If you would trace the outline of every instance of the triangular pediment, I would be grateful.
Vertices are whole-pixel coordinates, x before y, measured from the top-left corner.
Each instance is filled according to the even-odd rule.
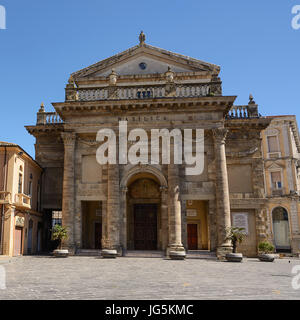
[[[133,75],[161,74],[165,73],[168,69],[169,66],[173,72],[180,73],[201,72],[205,72],[217,74],[220,72],[220,67],[216,65],[208,63],[195,59],[168,51],[155,47],[149,45],[143,44],[131,48],[127,50],[74,73],[72,75],[75,80],[107,77],[113,68],[119,76]]]
[[[284,168],[284,165],[282,165],[276,162],[272,162],[271,164],[267,165],[266,164],[266,169],[271,170],[278,170]]]

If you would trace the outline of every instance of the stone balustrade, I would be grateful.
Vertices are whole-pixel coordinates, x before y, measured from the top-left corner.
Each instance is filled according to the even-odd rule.
[[[249,118],[248,110],[248,106],[233,106],[230,110],[227,117],[230,119],[232,119],[239,118],[237,119],[245,118]]]
[[[19,193],[15,195],[15,203],[16,205],[24,207],[30,209],[31,207],[31,197],[22,193]]]
[[[59,115],[55,112],[38,112],[37,117],[37,125],[44,124],[42,125],[51,124],[58,124],[63,123],[63,122]]]
[[[144,99],[161,98],[168,97],[169,92],[164,85],[157,85],[153,86],[146,86],[140,87],[136,86],[132,87],[115,87],[113,91],[114,91],[114,99]],[[197,97],[206,96],[210,95],[211,91],[211,85],[207,83],[205,84],[198,84],[178,85],[174,85],[172,89],[170,89],[174,91],[173,97]],[[111,87],[105,87],[107,88],[87,89],[78,89],[78,93],[79,101],[90,101],[103,100],[110,99],[110,91]]]
[[[250,104],[252,105],[237,106],[233,106],[229,111],[226,117],[226,119],[240,119],[259,118],[260,116],[260,114],[258,114],[258,106],[254,104]]]

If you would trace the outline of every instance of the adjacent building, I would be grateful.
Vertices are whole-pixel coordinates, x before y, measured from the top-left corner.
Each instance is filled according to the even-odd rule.
[[[42,234],[43,222],[42,215],[39,211],[40,205],[40,186],[42,169],[39,164],[30,157],[21,147],[16,144],[4,142],[0,142],[0,235],[1,239],[0,244],[0,254],[12,256],[16,256],[24,254],[32,254],[39,253],[42,249]]]
[[[295,253],[299,252],[300,244],[300,231],[299,227],[300,215],[299,199],[300,191],[300,144],[298,127],[295,116],[274,116],[268,128],[262,132],[262,142],[265,173],[265,186],[266,196],[268,200],[268,211],[270,230],[270,239],[274,242],[277,252],[291,251]]]

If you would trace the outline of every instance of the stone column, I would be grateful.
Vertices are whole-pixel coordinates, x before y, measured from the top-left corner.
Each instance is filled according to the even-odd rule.
[[[119,180],[119,169],[118,165],[108,164],[108,177],[107,202],[107,241],[103,249],[116,250],[119,256],[122,255],[122,250],[120,244],[120,203]]]
[[[127,209],[126,211],[127,201],[126,201],[128,189],[127,187],[123,187],[121,188],[120,205],[120,223],[121,241],[121,245],[123,249],[123,255],[125,255],[125,251],[127,250]]]
[[[209,241],[210,247],[209,245],[210,251],[215,251],[217,248],[217,227],[216,222],[217,224],[216,209],[216,201],[214,200],[209,200],[208,205],[208,222],[210,226],[209,231]]]
[[[229,196],[229,191],[227,171],[226,157],[225,148],[225,142],[228,130],[223,128],[219,129],[214,129],[213,131],[215,146],[215,155],[216,177],[216,189],[217,211],[217,227],[218,235],[217,256],[219,260],[224,260],[226,253],[232,252],[232,246],[230,240],[226,240],[227,233],[227,229],[231,227],[230,205]]]
[[[161,233],[162,239],[161,238],[162,243],[162,250],[166,251],[169,242],[168,241],[168,190],[166,186],[162,186],[160,187],[161,195],[161,223],[162,235]]]
[[[75,201],[75,176],[74,171],[75,165],[74,163],[75,155],[76,132],[64,132],[61,134],[64,144],[64,163],[63,186],[62,213],[62,222],[63,226],[67,228],[68,232],[68,239],[64,240],[63,245],[65,247],[69,250],[71,254],[74,254],[76,250],[75,239],[75,223],[74,219]]]
[[[182,244],[182,236],[181,213],[181,208],[180,197],[179,184],[178,165],[170,164],[168,166],[168,200],[169,204],[168,209],[169,234],[169,243],[167,253],[168,256],[175,259],[180,257],[185,258],[185,250]]]

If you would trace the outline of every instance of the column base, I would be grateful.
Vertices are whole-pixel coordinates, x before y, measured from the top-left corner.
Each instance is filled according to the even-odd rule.
[[[110,248],[104,248],[101,250],[101,254],[103,258],[111,258],[122,257],[123,255],[123,250],[121,246],[119,245],[117,246],[113,246]]]
[[[76,253],[76,245],[74,244],[67,244],[62,246],[62,250],[67,250],[69,254],[69,256],[74,256]]]
[[[108,258],[112,259],[116,258],[118,254],[117,251],[118,250],[110,249],[102,249],[101,254],[103,258]]]
[[[226,254],[231,253],[232,253],[233,248],[231,247],[233,246],[219,246],[216,251],[217,259],[220,261],[226,261]]]
[[[186,253],[185,248],[181,245],[169,245],[166,250],[166,254],[167,258],[169,258],[173,260],[184,260],[186,257]]]

